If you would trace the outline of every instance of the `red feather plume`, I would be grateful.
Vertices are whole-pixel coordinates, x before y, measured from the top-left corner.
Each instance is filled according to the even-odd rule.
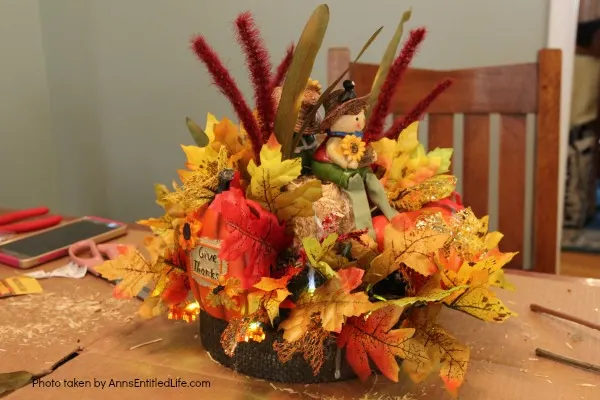
[[[422,118],[425,112],[433,101],[448,88],[452,85],[452,80],[446,79],[441,82],[426,96],[404,116],[395,119],[391,127],[386,131],[384,136],[391,139],[397,139],[400,133],[412,123]],[[373,139],[377,140],[378,138]]]
[[[256,162],[259,162],[259,156],[262,145],[261,133],[257,122],[236,83],[214,50],[209,46],[204,37],[198,36],[192,39],[192,47],[195,53],[198,57],[206,66],[209,72],[213,76],[213,81],[223,94],[228,98],[245,129],[251,142],[255,155]]]
[[[365,128],[364,135],[365,141],[369,143],[382,135],[385,120],[388,114],[393,96],[396,88],[402,76],[408,67],[414,56],[418,47],[424,39],[426,32],[425,28],[420,28],[410,32],[410,36],[396,59],[390,68],[387,76],[382,85],[379,96]]]
[[[276,70],[275,74],[271,81],[271,93],[274,88],[283,84],[285,77],[293,59],[294,52],[295,48],[293,42],[287,49],[285,56],[278,66]]]
[[[237,17],[235,21],[235,25],[237,29],[237,39],[244,51],[246,57],[246,61],[250,72],[250,76],[254,89],[254,95],[259,118],[262,137],[262,144],[267,142],[273,130],[275,115],[275,107],[271,89],[271,66],[269,54],[260,35],[260,31],[256,25],[252,16],[249,12],[244,12]]]

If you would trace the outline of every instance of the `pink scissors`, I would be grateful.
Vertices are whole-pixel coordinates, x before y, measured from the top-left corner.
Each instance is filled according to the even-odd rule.
[[[128,245],[113,243],[101,244],[97,244],[92,240],[85,240],[72,244],[67,251],[72,262],[78,265],[87,267],[90,272],[96,275],[99,274],[93,269],[108,260],[113,260],[126,253],[127,253],[132,246]],[[87,252],[91,253],[91,257],[82,257],[77,254],[86,253]]]

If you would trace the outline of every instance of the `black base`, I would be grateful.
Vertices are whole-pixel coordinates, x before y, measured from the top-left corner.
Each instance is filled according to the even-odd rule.
[[[289,383],[301,383],[305,384],[341,381],[355,378],[356,376],[345,360],[345,351],[342,351],[340,364],[339,379],[335,378],[337,345],[333,340],[325,344],[325,360],[322,367],[317,376],[313,375],[313,370],[300,353],[295,354],[291,360],[286,363],[280,363],[277,354],[273,349],[273,343],[283,341],[282,332],[272,329],[265,329],[266,338],[261,342],[243,342],[238,344],[233,357],[229,357],[225,354],[220,342],[221,335],[227,326],[227,322],[213,317],[201,310],[200,315],[200,338],[203,346],[215,361],[241,374],[271,381]]]

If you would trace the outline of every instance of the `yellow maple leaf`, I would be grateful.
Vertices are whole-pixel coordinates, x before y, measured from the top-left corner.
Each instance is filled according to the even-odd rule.
[[[272,325],[274,324],[274,320],[279,314],[279,305],[291,294],[287,289],[287,284],[290,278],[288,277],[284,277],[279,279],[264,277],[253,287],[258,290],[250,292],[248,295],[248,314],[254,314],[262,307],[264,308]]]
[[[443,247],[449,237],[447,225],[440,213],[422,214],[415,221],[401,214],[397,217],[385,229],[384,251],[390,249],[381,262],[393,262],[387,269],[392,271],[397,269],[396,265],[402,263],[425,276],[429,276],[436,272],[437,268],[433,260],[434,254]],[[379,266],[380,271],[385,271],[385,265]]]
[[[406,327],[415,327],[415,333],[408,341],[408,346],[425,350],[421,357],[405,360],[402,365],[403,369],[411,378],[415,382],[420,382],[426,378],[436,365],[439,365],[439,375],[443,381],[448,392],[455,397],[458,395],[458,391],[464,380],[466,373],[470,356],[470,351],[469,347],[459,342],[451,335],[439,325],[431,322],[427,322],[423,324],[405,324]]]
[[[137,312],[140,317],[144,319],[150,319],[162,315],[167,309],[167,308],[162,301],[160,296],[154,296],[156,297],[148,296],[144,301],[140,307]]]
[[[144,241],[143,253],[137,249],[129,251],[115,259],[106,261],[96,268],[97,272],[106,279],[110,281],[115,281],[121,279],[114,290],[115,296],[120,297],[134,297],[138,295],[145,286],[158,281],[165,268],[170,268],[172,267],[164,263],[164,257],[167,246],[164,240],[157,236],[149,236]]]
[[[260,153],[261,165],[257,166],[254,160],[250,161],[247,168],[248,172],[251,177],[250,184],[247,190],[247,197],[258,202],[267,210],[277,215],[280,221],[286,221],[293,217],[309,217],[314,215],[312,204],[322,196],[322,190],[320,181],[312,179],[302,182],[298,187],[288,188],[289,184],[300,176],[302,167],[300,158],[282,160],[281,146],[272,135],[268,143],[263,146]]]
[[[450,271],[447,270],[442,272],[442,279],[446,287],[467,286],[467,288],[457,292],[445,299],[444,303],[449,307],[466,313],[484,321],[495,322],[502,322],[508,318],[517,314],[507,308],[503,303],[490,288],[490,271],[500,267],[499,262],[491,257],[482,260],[476,263],[467,263],[463,264],[458,272]]]
[[[186,213],[197,209],[214,199],[216,190],[219,182],[219,173],[228,166],[228,156],[226,148],[222,146],[217,154],[209,145],[207,147],[199,149],[203,150],[204,154],[198,165],[198,169],[189,171],[180,170],[179,172],[183,185],[176,188],[176,190],[166,195],[165,199],[171,203],[180,205]],[[185,150],[186,146],[182,146]]]
[[[315,238],[305,238],[301,240],[308,259],[313,268],[320,272],[324,277],[329,278],[336,276],[336,273],[324,259],[328,253],[332,251],[338,238],[337,234],[334,233],[329,235],[321,242]]]
[[[348,268],[348,269],[340,271],[323,285],[319,287],[312,293],[306,292],[301,295],[288,318],[280,324],[280,328],[284,330],[283,338],[287,341],[292,342],[301,338],[306,331],[314,315],[318,314],[321,320],[322,327],[327,331],[339,333],[346,317],[357,316],[369,311],[374,307],[365,292],[351,293],[361,282],[363,271],[356,268]]]

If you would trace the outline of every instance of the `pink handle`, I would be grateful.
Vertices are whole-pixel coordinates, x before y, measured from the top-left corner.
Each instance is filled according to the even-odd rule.
[[[69,247],[68,252],[71,261],[80,266],[93,267],[102,264],[104,260],[95,243],[91,240],[84,240],[74,244]],[[88,258],[78,257],[77,254],[84,251],[89,251],[92,253],[92,257]]]

